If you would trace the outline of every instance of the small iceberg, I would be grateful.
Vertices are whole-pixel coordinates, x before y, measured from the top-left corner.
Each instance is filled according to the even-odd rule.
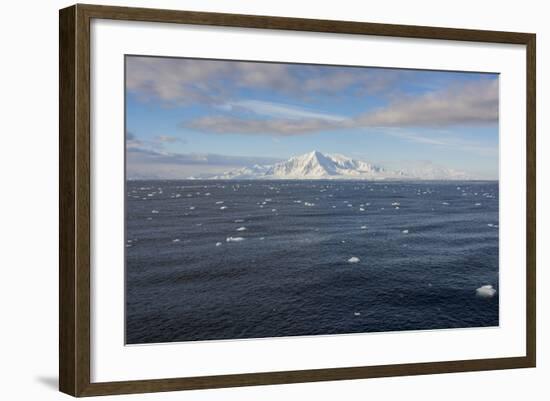
[[[226,242],[240,242],[244,240],[244,238],[242,237],[227,237],[226,240]]]
[[[402,230],[402,234],[408,234],[409,232],[409,231],[407,228],[406,230]]]
[[[174,239],[171,241],[175,243],[180,242],[180,239]]]
[[[354,316],[361,316],[361,313],[359,312],[354,312]]]
[[[479,203],[475,203],[475,206],[480,206],[483,204]]]
[[[484,285],[476,289],[476,295],[480,297],[486,298],[490,298],[494,296],[496,293],[496,289],[494,289],[492,285]]]
[[[391,205],[394,206],[400,206],[400,202],[392,202]]]
[[[308,207],[311,207],[316,205],[313,203],[308,202],[304,202],[304,205]]]
[[[442,205],[449,205],[449,203],[447,202],[442,202]]]
[[[360,227],[362,230],[366,230],[368,228],[366,227],[368,226],[364,225]]]
[[[221,205],[220,210],[226,210],[227,208],[227,206],[222,206]]]
[[[223,201],[218,201],[214,203],[218,205],[218,204],[222,204],[225,202]]]
[[[216,242],[215,246],[218,247],[222,245],[222,242]]]
[[[361,260],[357,257],[352,257],[348,259],[348,262],[351,263],[359,263],[360,261]]]
[[[235,230],[237,231],[246,231],[247,229],[247,228],[243,226],[244,227],[240,227]]]
[[[151,213],[156,214],[160,213],[159,212],[158,210],[152,210]]]

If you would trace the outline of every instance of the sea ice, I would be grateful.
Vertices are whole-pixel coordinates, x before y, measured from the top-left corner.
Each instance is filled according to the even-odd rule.
[[[351,263],[356,263],[360,262],[360,259],[357,257],[352,257],[348,259],[348,262]]]
[[[493,297],[496,293],[496,289],[494,289],[492,285],[484,285],[476,289],[476,295],[480,297],[489,298]]]

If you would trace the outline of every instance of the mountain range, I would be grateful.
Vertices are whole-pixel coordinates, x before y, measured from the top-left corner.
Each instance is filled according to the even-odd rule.
[[[322,179],[372,180],[466,180],[471,178],[464,172],[438,166],[428,163],[413,166],[409,169],[395,170],[389,170],[371,163],[354,159],[338,154],[325,154],[318,151],[313,151],[308,153],[292,157],[288,160],[269,165],[255,165],[228,171],[220,175],[209,177],[213,179],[299,179],[309,180]]]

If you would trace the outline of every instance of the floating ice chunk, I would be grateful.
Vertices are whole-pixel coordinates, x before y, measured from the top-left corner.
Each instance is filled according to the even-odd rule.
[[[215,246],[218,247],[222,245],[222,242],[216,242]]]
[[[447,202],[442,202],[442,205],[449,205],[449,203]]]
[[[240,227],[235,230],[237,231],[246,231],[247,229],[247,228],[243,226],[244,227]]]
[[[189,209],[191,210],[195,210],[195,206],[190,206]]]
[[[315,203],[305,202],[304,201],[304,205],[308,207],[316,206],[315,205]]]
[[[483,204],[479,203],[475,203],[475,206],[480,206]]]
[[[493,297],[496,293],[496,289],[494,289],[492,285],[484,285],[476,289],[476,295],[480,297],[489,298]]]
[[[271,202],[273,200],[270,198],[265,198],[266,203],[267,202]]]
[[[406,230],[402,230],[403,235],[404,234],[408,234],[409,232],[409,231],[407,228]]]
[[[365,209],[363,208],[359,208],[360,211],[365,211]]]
[[[227,206],[222,206],[221,205],[220,210],[226,210],[227,208]]]
[[[398,206],[396,206],[395,209],[398,210],[401,208]]]
[[[275,212],[277,211],[277,209],[273,209],[270,211]]]
[[[226,240],[226,242],[240,242],[244,240],[244,238],[242,237],[227,237]]]
[[[361,226],[360,228],[363,230],[367,229],[367,226],[365,225]]]
[[[180,239],[174,239],[171,241],[175,243],[180,242]]]
[[[359,316],[362,314],[359,312],[354,312],[354,316]]]
[[[490,227],[494,227],[494,224],[490,223],[488,223],[487,226]]]
[[[295,200],[292,202],[297,203],[302,203],[302,201],[300,200]]]
[[[208,192],[204,194],[206,196],[210,196],[212,194]]]
[[[360,261],[361,260],[357,257],[352,257],[348,259],[348,262],[351,263],[359,263]]]
[[[260,237],[259,240],[263,240],[266,238],[264,237]]]
[[[223,201],[219,201],[215,202],[215,204],[222,204],[225,202]]]
[[[152,210],[151,213],[156,214],[160,213],[159,212],[158,210]]]
[[[391,205],[394,206],[400,206],[400,202],[392,202]]]

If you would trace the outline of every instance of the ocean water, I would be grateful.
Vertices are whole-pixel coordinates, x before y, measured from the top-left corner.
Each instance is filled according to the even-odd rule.
[[[498,259],[498,182],[401,182],[313,181],[194,181],[128,181],[126,209],[126,338],[127,344],[394,331],[499,326]],[[493,297],[479,297],[475,289],[490,284],[498,291]]]

